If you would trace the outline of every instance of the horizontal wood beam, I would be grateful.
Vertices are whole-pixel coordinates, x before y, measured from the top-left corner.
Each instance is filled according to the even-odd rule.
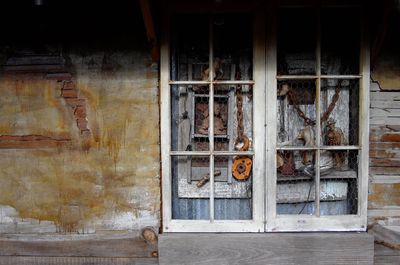
[[[258,234],[216,234],[166,233],[159,236],[159,264],[253,264],[261,264],[265,265],[272,264],[343,264],[347,265],[354,264],[373,264],[374,246],[374,237],[365,233],[280,233]]]
[[[34,235],[9,235],[6,237],[0,237],[0,257],[12,255],[17,256],[33,256],[56,257],[115,257],[138,258],[153,258],[157,257],[157,242],[148,242],[137,232],[116,232],[113,235],[105,234],[100,233],[83,235],[73,234],[62,235],[58,234]]]
[[[158,45],[159,45],[156,33],[154,20],[151,11],[150,4],[150,0],[140,0],[140,5],[142,13],[148,39],[149,42],[151,46],[151,50],[152,62],[154,63],[158,63],[160,59],[160,53]]]

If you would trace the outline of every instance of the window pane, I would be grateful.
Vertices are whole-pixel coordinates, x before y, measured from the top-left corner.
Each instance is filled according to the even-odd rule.
[[[321,171],[320,194],[320,215],[336,215],[357,214],[358,206],[358,150],[342,150],[338,151],[321,151],[321,162],[323,163],[330,160],[339,158],[344,160],[344,165],[339,168],[335,167],[327,168],[326,172]]]
[[[321,16],[321,73],[328,75],[359,74],[360,46],[360,18],[359,9],[331,8],[329,9],[322,9]]]
[[[278,75],[295,75],[316,74],[316,35],[317,37],[316,31],[317,27],[316,22],[316,13],[314,9],[296,9],[286,8],[280,10],[278,14],[278,37],[277,42],[278,48],[277,52],[278,60]]]
[[[243,151],[252,150],[253,134],[253,116],[253,101],[252,86],[248,85],[215,85],[214,100],[214,145],[216,151],[231,151],[243,149]],[[238,140],[241,136],[244,140]]]
[[[358,145],[359,125],[359,80],[325,79],[321,81],[321,122],[322,126],[321,129],[322,135],[320,144],[330,146],[334,145],[338,146],[351,145]]]
[[[171,89],[171,149],[174,151],[205,151],[209,150],[209,139],[208,135],[209,121],[209,91],[208,86],[191,86],[173,85]]]
[[[209,220],[209,202],[210,190],[209,183],[205,183],[200,189],[197,185],[201,179],[208,175],[209,171],[209,157],[205,156],[173,156],[171,160],[172,174],[172,219],[186,219],[193,220],[204,219]]]
[[[251,172],[252,166],[252,157],[234,156],[215,156],[215,169],[216,174],[215,179],[215,219],[220,220],[241,220],[252,219],[252,176]],[[224,178],[228,179],[222,182],[217,180],[219,173]]]
[[[278,82],[277,113],[277,143],[278,147],[289,146],[304,146],[308,147],[315,146],[315,136],[316,102],[315,98],[316,92],[316,87],[315,80],[287,80]]]
[[[207,80],[208,77],[206,73],[209,61],[209,16],[190,14],[192,15],[183,15],[175,16],[172,21],[171,42],[171,80],[187,81],[188,80]]]
[[[220,80],[232,80],[236,79],[247,80],[252,80],[252,59],[253,41],[252,20],[249,15],[241,14],[233,14],[229,15],[221,15],[213,17],[213,26],[214,30],[213,34],[214,38],[214,64],[216,75],[215,79]]]
[[[315,151],[309,150],[304,150],[300,151],[278,151],[277,154],[277,214],[314,214],[315,204],[314,205],[315,197]]]

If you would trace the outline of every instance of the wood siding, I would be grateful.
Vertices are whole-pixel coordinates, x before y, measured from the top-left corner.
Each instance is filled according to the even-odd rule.
[[[368,214],[370,223],[380,220],[387,220],[400,215],[400,92],[392,92],[382,91],[379,87],[378,83],[371,83],[371,88],[370,97],[371,101],[370,108],[370,149],[369,153],[370,171],[369,200]]]

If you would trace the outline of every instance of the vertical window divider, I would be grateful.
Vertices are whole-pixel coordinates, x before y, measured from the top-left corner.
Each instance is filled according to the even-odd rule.
[[[213,19],[214,18],[210,17],[209,22],[209,83],[210,81],[209,88],[209,128],[208,132],[209,136],[209,140],[210,158],[209,156],[210,164],[209,172],[210,180],[210,202],[209,207],[210,215],[209,213],[210,218],[210,222],[214,222],[214,74],[213,61],[214,57],[213,52]]]
[[[315,168],[315,214],[318,218],[320,215],[320,156],[320,148],[321,144],[320,142],[321,132],[320,115],[320,111],[321,103],[320,105],[321,82],[321,23],[320,19],[322,14],[320,14],[321,10],[318,5],[316,10],[317,16],[316,15],[317,22],[316,55],[316,73],[317,77],[316,84],[316,135],[315,143],[316,141],[316,156],[314,168]]]

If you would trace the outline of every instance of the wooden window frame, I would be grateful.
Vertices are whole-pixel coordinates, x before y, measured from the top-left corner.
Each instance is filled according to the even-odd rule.
[[[265,144],[264,129],[265,119],[264,115],[255,115],[255,109],[260,110],[265,109],[265,71],[263,71],[265,63],[265,54],[264,45],[259,45],[264,42],[265,31],[262,13],[254,14],[253,55],[253,80],[247,81],[216,81],[212,80],[204,81],[170,81],[170,19],[175,10],[169,10],[168,14],[164,19],[164,26],[161,44],[160,73],[161,143],[162,171],[163,228],[163,232],[262,232],[264,229],[264,179],[265,173],[264,158]],[[210,89],[210,93],[209,97],[213,99],[214,87],[215,84],[251,84],[253,87],[253,127],[254,139],[253,151],[241,152],[214,151],[213,145],[214,141],[214,137],[213,132],[214,126],[209,126],[210,151],[171,151],[171,112],[170,103],[171,99],[170,90],[170,85],[191,85],[200,84],[209,85]],[[172,200],[171,196],[172,192],[171,187],[172,180],[171,171],[171,157],[179,155],[206,155],[210,157],[210,183],[214,183],[213,164],[214,154],[223,155],[253,155],[252,200],[252,219],[248,220],[216,220],[214,217],[214,190],[213,185],[210,185],[210,220],[190,220],[172,219]],[[213,76],[213,55],[212,38],[210,38],[210,47],[209,66],[210,72],[209,76]],[[213,114],[214,108],[212,99],[209,103],[210,124],[213,124]]]
[[[259,8],[250,13],[254,15],[253,61],[253,97],[254,101],[253,110],[254,149],[253,166],[253,187],[252,220],[214,220],[213,216],[214,212],[213,203],[210,203],[210,220],[188,220],[172,219],[172,194],[171,157],[175,155],[198,155],[202,153],[213,158],[213,151],[203,152],[171,151],[171,104],[170,85],[175,84],[206,84],[210,86],[210,93],[214,93],[212,88],[216,81],[170,81],[170,18],[178,10],[181,15],[185,10],[180,9],[168,8],[163,19],[163,34],[161,39],[160,78],[160,109],[162,193],[162,232],[267,232],[290,231],[296,232],[307,231],[365,231],[367,222],[369,135],[369,87],[370,73],[369,50],[365,27],[365,14],[362,14],[360,57],[360,74],[353,76],[323,76],[319,73],[313,77],[319,80],[326,78],[356,78],[360,79],[359,98],[359,146],[350,148],[360,149],[358,180],[358,210],[356,215],[320,216],[296,215],[276,215],[276,185],[277,181],[276,160],[277,141],[276,94],[277,80],[287,78],[283,76],[277,77],[276,15],[276,6],[265,8]],[[210,100],[209,108],[210,118],[210,125],[213,121],[213,105]],[[210,126],[210,146],[213,141],[213,126]],[[210,184],[210,198],[213,200],[213,188]],[[210,183],[214,181],[213,173],[210,169]],[[213,62],[211,54],[209,61],[210,70]],[[222,152],[230,156],[230,152]],[[229,10],[234,12],[239,10]]]
[[[321,59],[320,36],[318,36],[316,52],[317,66],[317,74],[304,76],[293,75],[277,76],[277,42],[276,38],[277,34],[276,12],[272,12],[268,15],[270,19],[268,23],[268,35],[266,44],[267,70],[267,88],[269,96],[266,97],[266,104],[268,108],[266,111],[266,123],[267,149],[266,162],[267,180],[266,209],[265,209],[267,220],[265,227],[265,232],[276,232],[327,231],[365,231],[367,227],[368,179],[369,144],[369,97],[370,63],[369,45],[366,31],[365,12],[361,6],[358,6],[361,14],[360,28],[361,32],[360,45],[360,71],[359,75],[321,75],[320,69]],[[319,216],[319,195],[320,179],[316,178],[315,184],[316,206],[317,215],[278,215],[276,211],[277,174],[276,169],[276,151],[278,150],[276,137],[277,133],[277,120],[276,116],[277,110],[277,86],[278,80],[293,79],[297,78],[308,79],[315,79],[317,84],[317,97],[320,91],[322,79],[359,79],[359,146],[341,146],[340,148],[347,150],[359,150],[358,171],[358,209],[357,214],[351,215],[331,215]],[[320,135],[321,130],[320,125],[320,115],[317,115],[316,128],[316,135]],[[338,147],[322,147],[317,144],[316,151],[323,150],[334,149]],[[317,99],[317,109],[320,107],[319,100]],[[294,8],[302,8],[302,6],[297,6]],[[318,165],[315,171],[319,171]],[[317,155],[317,165],[319,156]],[[267,137],[270,135],[274,137]]]

